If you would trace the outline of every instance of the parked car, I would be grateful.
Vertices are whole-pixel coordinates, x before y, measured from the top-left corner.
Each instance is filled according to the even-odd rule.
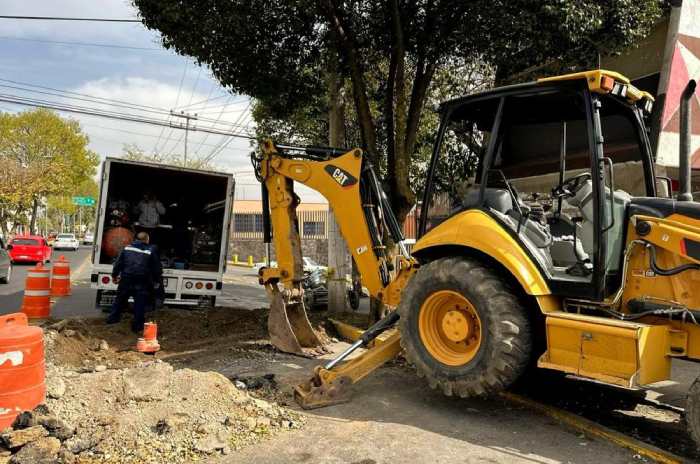
[[[10,256],[4,239],[0,237],[0,284],[6,284],[10,283],[12,272],[12,264]]]
[[[87,244],[93,244],[94,240],[94,234],[91,232],[86,232],[83,238],[83,244],[89,245]]]
[[[10,241],[7,247],[11,261],[14,263],[21,262],[30,262],[45,263],[51,259],[52,250],[45,239],[41,236],[31,235],[17,236]]]
[[[71,249],[74,251],[78,251],[80,244],[75,235],[71,233],[62,233],[58,234],[54,243],[53,248],[57,250],[60,249]]]
[[[305,273],[310,273],[314,271],[318,270],[324,275],[328,273],[328,268],[315,262],[314,260],[308,257],[303,257],[303,269]]]

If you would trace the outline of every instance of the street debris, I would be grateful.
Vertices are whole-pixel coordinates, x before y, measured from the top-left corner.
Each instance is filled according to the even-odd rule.
[[[18,416],[12,427],[0,433],[0,463],[22,464],[29,463],[179,463],[192,462],[215,455],[221,455],[259,441],[280,431],[298,428],[304,424],[303,417],[281,406],[250,395],[248,389],[275,389],[274,376],[250,377],[239,381],[244,387],[239,389],[234,382],[216,372],[174,367],[171,363],[129,351],[118,351],[106,340],[85,335],[82,330],[62,324],[57,329],[45,331],[47,390],[46,404]]]

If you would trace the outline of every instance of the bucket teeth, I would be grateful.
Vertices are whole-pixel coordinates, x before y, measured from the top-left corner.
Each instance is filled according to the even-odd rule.
[[[321,341],[313,330],[309,321],[302,301],[287,304],[278,289],[275,288],[268,292],[271,300],[270,311],[268,318],[268,330],[272,344],[280,350],[284,352],[302,355],[309,355],[308,351],[318,351],[322,345]]]

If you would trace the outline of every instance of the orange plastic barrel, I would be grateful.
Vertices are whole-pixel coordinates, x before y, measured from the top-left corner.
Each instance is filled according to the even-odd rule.
[[[66,260],[64,255],[61,255],[58,260],[53,263],[53,270],[51,278],[51,296],[59,297],[60,296],[66,296],[71,294],[70,275],[70,263]]]
[[[10,426],[17,415],[23,411],[31,410],[45,401],[46,386],[45,381],[45,360],[44,355],[43,332],[41,328],[33,326],[29,326],[27,316],[21,312],[7,315],[0,316],[0,431]]]
[[[41,264],[37,264],[36,267],[30,269],[27,273],[25,288],[21,312],[27,315],[28,318],[48,318],[50,315],[50,271]]]

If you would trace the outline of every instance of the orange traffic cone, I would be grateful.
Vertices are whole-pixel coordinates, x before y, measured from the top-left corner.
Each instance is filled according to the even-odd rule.
[[[148,322],[144,324],[144,334],[143,338],[138,338],[136,347],[137,351],[145,353],[154,353],[160,350],[160,346],[157,339],[157,324],[154,322]]]
[[[27,273],[25,288],[21,312],[27,315],[29,319],[42,318],[48,318],[50,315],[50,271],[39,263],[35,267],[30,269]]]
[[[61,255],[58,260],[53,263],[53,271],[51,279],[51,296],[57,297],[60,296],[66,296],[71,294],[70,271],[70,263],[66,260],[64,255]]]

